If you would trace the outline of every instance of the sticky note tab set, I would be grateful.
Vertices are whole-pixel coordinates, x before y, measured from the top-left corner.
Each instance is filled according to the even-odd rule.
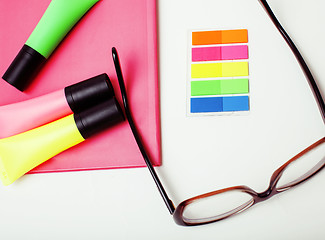
[[[190,56],[189,65],[189,79],[188,84],[189,92],[188,96],[189,114],[212,113],[238,112],[249,111],[249,76],[248,53],[248,34],[246,29],[240,29],[238,30],[195,31],[191,32]]]

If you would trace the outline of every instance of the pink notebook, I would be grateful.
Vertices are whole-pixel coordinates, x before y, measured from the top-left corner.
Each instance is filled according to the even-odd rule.
[[[0,106],[28,99],[55,91],[69,85],[102,73],[107,73],[111,80],[120,104],[121,99],[117,80],[111,54],[111,47],[116,47],[118,51],[124,76],[131,109],[135,120],[152,161],[156,166],[161,164],[160,147],[159,98],[157,70],[157,42],[156,19],[156,0],[101,0],[85,15],[62,42],[48,60],[46,64],[28,89],[23,93],[19,91],[1,79],[0,84]],[[84,170],[135,167],[146,166],[126,121],[120,125],[104,132],[54,157],[31,171],[30,173]],[[0,1],[0,71],[1,77],[31,33],[49,4],[51,0],[16,0],[14,1]]]

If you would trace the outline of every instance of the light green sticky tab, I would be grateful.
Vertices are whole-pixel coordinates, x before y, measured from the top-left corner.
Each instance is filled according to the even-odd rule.
[[[249,88],[248,79],[227,79],[223,80],[218,80],[196,81],[192,81],[191,84],[191,96],[213,95],[239,94],[247,93],[249,92]]]
[[[194,78],[211,78],[222,77],[222,64],[224,63],[201,63],[199,64],[192,64],[191,67],[191,77]]]
[[[222,77],[233,77],[248,76],[249,72],[248,71],[248,62],[223,62],[222,65]]]
[[[240,94],[247,93],[249,92],[249,88],[248,79],[229,79],[225,80],[220,80],[220,94]]]

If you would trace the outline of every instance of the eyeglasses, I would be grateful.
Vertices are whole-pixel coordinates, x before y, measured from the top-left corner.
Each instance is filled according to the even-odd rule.
[[[266,191],[259,193],[246,186],[237,186],[211,192],[188,199],[182,202],[175,208],[173,203],[169,198],[154,169],[150,161],[133,120],[129,107],[124,82],[117,51],[113,47],[112,54],[120,88],[126,117],[142,155],[162,197],[170,213],[177,224],[185,226],[192,226],[206,224],[222,220],[239,213],[251,207],[255,204],[266,200],[277,194],[285,191],[309,179],[325,167],[325,137],[316,142],[292,158],[275,171],[270,180],[269,186]],[[323,119],[325,122],[325,104],[318,87],[306,63],[295,45],[277,19],[271,9],[266,0],[259,0],[274,24],[291,49],[294,54],[304,73],[314,95]]]

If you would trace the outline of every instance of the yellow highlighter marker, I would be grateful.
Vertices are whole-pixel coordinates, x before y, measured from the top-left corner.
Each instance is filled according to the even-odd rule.
[[[37,166],[56,155],[82,142],[93,135],[124,120],[123,112],[114,97],[94,107],[77,114],[73,114],[53,122],[20,134],[5,138],[0,140],[0,178],[4,186],[12,183],[20,177]]]

